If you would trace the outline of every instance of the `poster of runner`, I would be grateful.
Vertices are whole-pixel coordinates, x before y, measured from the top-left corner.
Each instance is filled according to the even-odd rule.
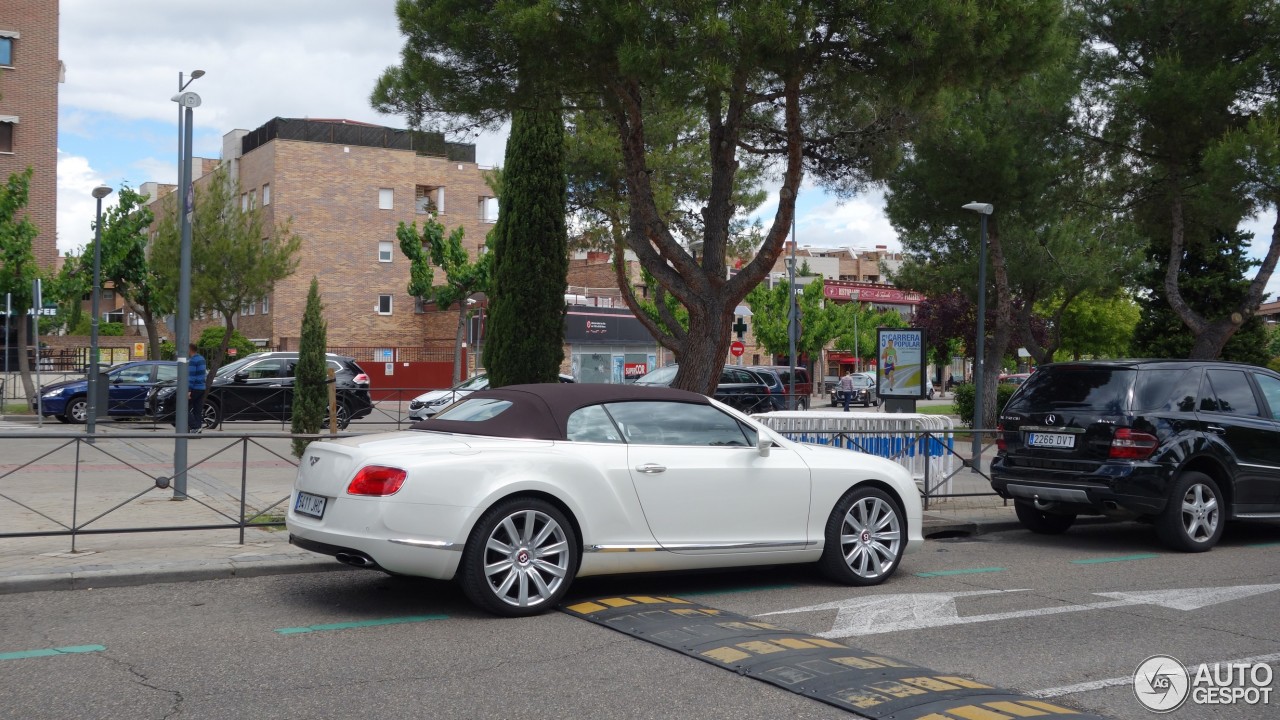
[[[924,334],[923,329],[893,329],[879,328],[877,332],[877,376],[880,398],[924,399],[925,393]]]

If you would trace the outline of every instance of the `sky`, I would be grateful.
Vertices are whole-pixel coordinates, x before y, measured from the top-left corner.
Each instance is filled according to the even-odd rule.
[[[58,247],[61,252],[77,252],[91,239],[95,205],[90,191],[100,184],[137,187],[146,182],[177,183],[177,105],[170,100],[178,90],[179,72],[206,71],[186,89],[200,94],[203,104],[194,110],[194,155],[220,158],[223,134],[234,129],[253,130],[274,117],[340,118],[405,128],[404,118],[375,113],[367,99],[382,70],[398,63],[403,42],[394,13],[394,0],[131,0],[126,3],[97,0],[61,0],[60,56],[66,67],[66,82],[59,88]],[[877,189],[842,202],[806,181],[799,195],[796,236],[800,246],[902,249],[883,211],[883,196]],[[492,167],[502,163],[505,132],[451,140],[477,143],[477,162]],[[1275,211],[1245,226],[1256,233],[1254,255],[1265,254]],[[775,191],[756,212],[767,224],[777,206]],[[1269,286],[1273,298],[1280,294],[1279,272]],[[997,198],[974,198],[997,204]]]

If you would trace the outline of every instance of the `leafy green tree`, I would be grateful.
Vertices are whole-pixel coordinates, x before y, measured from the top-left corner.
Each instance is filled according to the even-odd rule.
[[[32,306],[32,283],[40,274],[33,251],[33,241],[40,231],[23,212],[27,205],[30,181],[34,171],[29,167],[25,172],[11,174],[5,184],[0,187],[0,294],[7,293],[11,295],[12,307],[19,310],[15,324],[18,338],[18,366],[26,398],[29,403],[34,397],[36,389],[32,380],[30,363],[28,357],[28,316],[24,309]]]
[[[790,347],[789,326],[790,305],[789,301],[790,285],[785,279],[770,289],[762,284],[747,294],[746,301],[752,310],[752,331],[757,343],[773,355],[788,355]],[[835,304],[824,306],[823,285],[820,279],[803,285],[797,297],[797,307],[800,311],[799,331],[796,344],[797,354],[814,358],[836,335],[840,327],[835,319],[839,312]]]
[[[1007,353],[1019,346],[1026,347],[1039,362],[1050,359],[1059,339],[1032,316],[1037,306],[1059,316],[1084,292],[1112,293],[1128,279],[1141,256],[1130,243],[1121,242],[1119,232],[1106,232],[1109,218],[1080,200],[1099,193],[1087,169],[1089,145],[1071,130],[1073,103],[1080,85],[1074,37],[1061,28],[1051,39],[1052,61],[1012,83],[998,79],[973,93],[952,93],[945,111],[918,124],[911,151],[888,182],[887,211],[910,258],[894,279],[896,283],[934,296],[960,291],[976,306],[981,248],[980,219],[961,207],[970,201],[993,201],[996,210],[987,220],[988,289],[983,358],[975,360],[989,370],[983,374],[983,427],[995,426],[997,371]],[[976,325],[976,307],[967,317]],[[977,328],[968,326],[964,333],[972,336]]]
[[[878,352],[876,331],[880,328],[907,328],[907,323],[897,311],[891,310],[878,311],[859,302],[850,302],[828,305],[834,337],[834,349],[846,352],[855,352],[860,359],[875,358]]]
[[[484,359],[491,386],[497,387],[520,383],[555,382],[564,358],[565,310],[564,296],[568,266],[565,218],[564,129],[558,110],[531,109],[514,112],[504,161],[498,220],[488,239],[493,263]]]
[[[148,258],[149,230],[154,221],[154,215],[147,205],[149,198],[124,185],[120,190],[117,203],[104,214],[102,232],[101,280],[112,282],[116,293],[122,297],[129,308],[142,320],[148,336],[149,357],[158,358],[160,350],[159,318],[172,312],[176,304],[176,295],[162,291],[161,283]],[[92,261],[95,240],[89,244],[81,258],[81,264]],[[92,276],[92,266],[80,270]]]
[[[1247,270],[1257,264],[1245,255],[1247,244],[1241,242],[1237,233],[1223,233],[1212,242],[1190,244],[1179,266],[1179,292],[1185,303],[1195,312],[1208,316],[1223,307],[1239,307],[1249,292],[1250,281],[1243,278]],[[1161,280],[1168,266],[1157,257],[1148,276],[1150,290],[1138,299],[1141,316],[1131,337],[1136,355],[1146,357],[1191,357],[1198,339],[1171,307]],[[1235,331],[1217,354],[1224,359],[1262,365],[1271,357],[1266,351],[1265,326],[1262,318],[1252,314]],[[1160,246],[1153,244],[1153,252]]]
[[[82,257],[69,255],[57,273],[45,285],[44,295],[57,303],[57,316],[53,327],[46,327],[42,321],[42,335],[62,329],[73,335],[88,335],[90,326],[89,319],[83,308],[83,300],[91,292],[92,278],[91,265],[87,273],[83,270],[84,263]]]
[[[1056,359],[1080,359],[1084,357],[1109,358],[1140,356],[1150,356],[1141,350],[1134,352],[1135,329],[1139,321],[1139,305],[1128,292],[1120,292],[1108,297],[1086,294],[1072,303],[1067,311],[1061,314],[1058,324],[1062,339]]]
[[[213,326],[204,329],[196,342],[199,352],[207,358],[213,355],[216,351],[224,346],[224,341],[227,335],[225,327]],[[239,359],[262,350],[238,331],[232,331],[230,339],[225,342],[228,358]],[[174,342],[166,340],[161,342],[161,349],[159,359],[172,360],[176,358]]]
[[[411,267],[408,291],[412,296],[434,301],[441,310],[447,310],[456,303],[459,307],[455,341],[455,354],[452,381],[455,385],[461,381],[461,358],[467,320],[470,315],[468,301],[473,294],[489,292],[493,253],[486,253],[472,261],[463,245],[464,229],[458,226],[446,239],[443,225],[433,216],[425,220],[420,236],[415,223],[408,226],[401,222],[396,232],[402,253],[410,260]],[[444,271],[444,283],[433,286],[434,275],[432,265]]]
[[[191,261],[191,312],[212,311],[222,316],[226,330],[223,344],[208,355],[211,372],[223,364],[235,324],[236,315],[248,302],[256,302],[273,291],[276,282],[295,272],[301,238],[291,232],[289,220],[270,228],[260,206],[242,210],[238,183],[231,179],[226,167],[219,167],[207,181],[196,185],[192,230]],[[157,273],[157,294],[176,298],[179,282],[179,234],[173,193],[162,212],[150,265]]]
[[[1195,338],[1185,354],[1195,358],[1216,358],[1258,309],[1280,253],[1275,230],[1257,272],[1241,294],[1233,291],[1225,304],[1202,305],[1196,297],[1201,274],[1183,272],[1183,265],[1218,251],[1194,246],[1216,244],[1225,239],[1240,246],[1250,239],[1237,231],[1242,220],[1275,205],[1280,194],[1280,117],[1275,84],[1280,68],[1280,6],[1273,0],[1090,0],[1079,3],[1083,24],[1083,46],[1091,62],[1090,83],[1080,105],[1089,130],[1108,154],[1104,170],[1126,202],[1121,209],[1152,245],[1152,257],[1161,260],[1163,272],[1148,289],[1159,293]],[[1234,287],[1240,278],[1239,267],[1220,266],[1217,282]],[[1168,323],[1151,318],[1152,331],[1168,331]]]
[[[327,346],[327,332],[317,278],[312,278],[302,320],[298,362],[295,368],[291,430],[293,434],[317,434],[324,426],[328,406],[327,367],[325,354]],[[292,442],[293,454],[300,459],[311,439],[295,437]]]
[[[627,204],[626,244],[644,266],[689,312],[688,332],[678,340],[680,364],[676,387],[711,393],[730,343],[734,309],[775,265],[793,220],[796,195],[807,165],[823,183],[850,195],[892,167],[906,118],[929,107],[941,91],[1037,64],[1046,33],[1061,12],[1058,0],[874,2],[843,0],[801,5],[791,0],[610,0],[573,4],[533,0],[420,0],[396,5],[405,42],[401,64],[384,72],[371,97],[378,110],[407,114],[411,123],[436,122],[469,127],[495,124],[525,108],[567,101],[606,112],[622,153]],[[663,211],[658,186],[653,179],[650,121],[676,107],[698,108],[698,132],[690,136],[710,157],[701,216],[700,256]],[[726,280],[739,174],[748,155],[767,161],[780,178],[779,204],[757,252]],[[503,259],[498,256],[495,278],[500,290]],[[655,335],[660,333],[644,313],[636,313]]]

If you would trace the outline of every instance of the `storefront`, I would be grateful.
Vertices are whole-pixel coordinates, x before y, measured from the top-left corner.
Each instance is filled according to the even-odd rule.
[[[569,307],[566,317],[566,329],[565,338],[572,366],[571,374],[581,383],[608,383],[617,384],[633,381],[663,363],[670,354],[662,349],[639,320],[627,309],[575,305]]]

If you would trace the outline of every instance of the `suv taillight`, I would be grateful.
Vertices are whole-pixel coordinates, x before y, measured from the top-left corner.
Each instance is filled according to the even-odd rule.
[[[362,468],[350,483],[347,489],[347,494],[371,496],[387,496],[395,494],[401,487],[406,478],[406,470],[386,466],[370,465]]]
[[[359,373],[353,378],[353,382],[357,384],[369,384],[370,380],[369,376],[364,373]]]
[[[1004,427],[1002,424],[998,424],[996,430],[996,440],[998,452],[1005,452],[1007,449],[1007,444],[1004,432]]]
[[[1110,446],[1109,459],[1126,459],[1141,460],[1149,458],[1154,452],[1158,443],[1156,437],[1147,433],[1135,431],[1129,428],[1118,428],[1115,433]]]

